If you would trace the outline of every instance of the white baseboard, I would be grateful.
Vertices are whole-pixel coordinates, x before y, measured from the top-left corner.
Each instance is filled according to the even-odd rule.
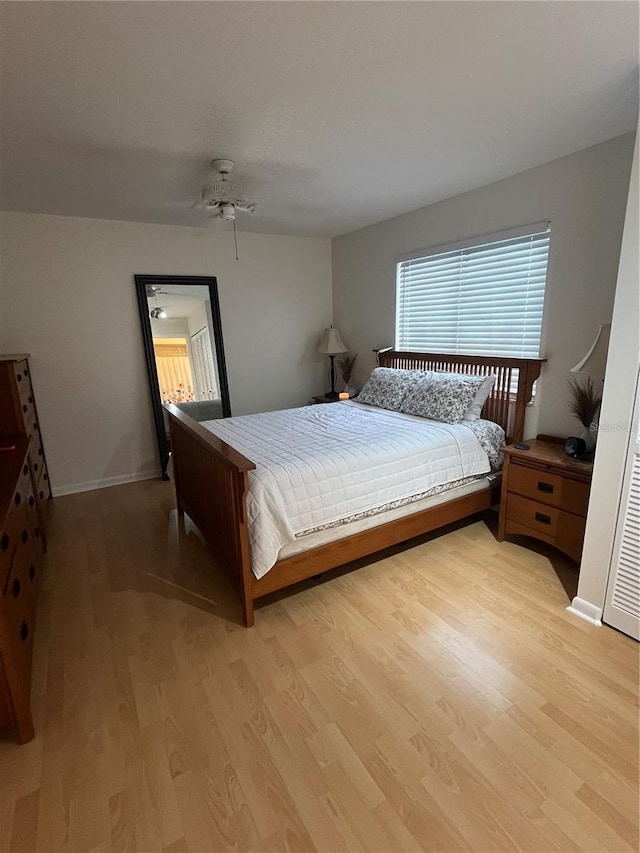
[[[597,626],[601,626],[602,608],[596,606],[576,596],[573,599],[571,605],[566,608],[567,611]]]
[[[149,472],[141,472],[115,476],[92,481],[85,482],[56,487],[52,488],[53,497],[56,497],[73,494],[106,488],[113,486],[159,478],[161,475],[160,469]]]

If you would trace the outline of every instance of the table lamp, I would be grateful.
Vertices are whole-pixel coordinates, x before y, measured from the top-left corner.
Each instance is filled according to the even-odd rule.
[[[347,348],[344,344],[337,329],[332,326],[325,329],[318,352],[328,355],[330,360],[330,371],[331,391],[325,397],[332,399],[338,399],[338,393],[335,388],[335,356],[347,352]]]

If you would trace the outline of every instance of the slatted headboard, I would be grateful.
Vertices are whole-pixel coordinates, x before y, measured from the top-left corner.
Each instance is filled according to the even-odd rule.
[[[501,357],[410,352],[388,349],[378,351],[378,361],[380,366],[404,369],[446,371],[484,376],[495,374],[496,380],[491,393],[483,408],[482,417],[500,424],[505,431],[509,442],[521,441],[523,437],[526,406],[531,399],[533,385],[540,375],[542,366],[546,359],[539,358],[533,359]],[[511,395],[512,380],[517,381],[515,399]]]

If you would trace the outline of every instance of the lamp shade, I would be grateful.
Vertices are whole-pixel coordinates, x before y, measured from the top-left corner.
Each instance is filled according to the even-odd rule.
[[[318,352],[329,355],[334,355],[347,352],[347,348],[344,344],[337,329],[333,327],[325,329]]]
[[[588,374],[600,379],[604,379],[606,367],[611,325],[609,324],[601,324],[594,342],[584,357],[571,370],[571,372]]]

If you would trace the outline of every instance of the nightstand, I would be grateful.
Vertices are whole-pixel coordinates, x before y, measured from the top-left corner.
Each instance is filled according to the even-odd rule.
[[[518,450],[513,445],[503,448],[504,462],[498,540],[502,542],[507,534],[522,534],[544,541],[556,547],[575,561],[579,563],[582,551],[593,464],[568,457],[564,452],[563,441],[538,438],[524,441],[530,446],[530,450]]]
[[[313,402],[318,404],[327,403],[332,403],[339,402],[339,398],[328,397],[327,395],[320,395],[316,396],[313,396]]]

